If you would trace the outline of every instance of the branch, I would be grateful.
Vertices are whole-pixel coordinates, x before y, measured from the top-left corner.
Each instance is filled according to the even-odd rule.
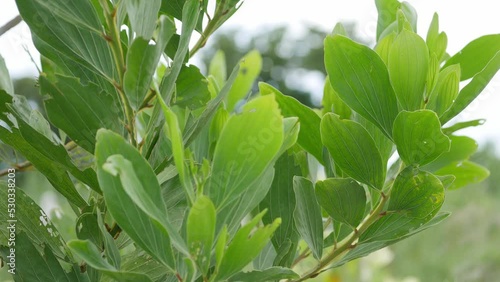
[[[11,29],[16,26],[23,21],[20,15],[19,15],[17,16],[5,24],[4,26],[0,27],[0,36],[1,36]]]

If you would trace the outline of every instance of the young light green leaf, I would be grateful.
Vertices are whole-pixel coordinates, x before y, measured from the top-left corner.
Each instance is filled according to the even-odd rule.
[[[429,98],[427,108],[436,112],[438,116],[442,116],[450,107],[453,103],[459,93],[460,73],[460,67],[457,63],[456,65],[451,65],[440,72],[436,85]]]
[[[380,153],[375,144],[372,138],[363,126],[356,122],[348,120],[342,120],[337,116],[333,114],[328,114],[323,117],[321,124],[321,139],[333,158],[335,162],[342,170],[345,173],[351,177],[376,189],[382,189],[385,178],[385,168]]]
[[[255,230],[254,229],[261,220],[263,215],[266,211],[264,211],[255,216],[251,221],[241,228],[239,230],[234,237],[228,247],[223,257],[217,275],[217,281],[227,279],[236,273],[240,271],[257,256],[269,241],[273,233],[281,223],[280,219],[276,219],[273,223],[259,228]],[[254,230],[252,234],[250,234],[252,230]]]
[[[317,260],[321,260],[323,249],[323,231],[321,211],[320,205],[318,203],[312,182],[306,178],[295,176],[293,179],[293,188],[295,193],[296,205],[293,215],[298,232],[312,251],[313,255]]]
[[[147,1],[135,0],[125,0],[121,5],[125,5],[127,12],[132,28],[132,30],[136,33],[138,37],[141,37],[145,40],[150,40],[156,27],[156,23],[162,0],[151,0]]]
[[[294,116],[299,118],[300,126],[300,130],[297,142],[303,148],[317,159],[321,163],[323,162],[322,155],[322,151],[323,147],[321,143],[317,142],[321,138],[320,131],[320,126],[321,118],[310,108],[302,104],[294,98],[283,94],[278,90],[270,85],[265,83],[259,83],[259,88],[261,95],[274,94],[276,101],[279,105],[281,112],[284,117],[292,117]]]
[[[209,181],[208,192],[216,207],[220,208],[240,196],[249,186],[257,176],[261,175],[277,154],[283,142],[283,120],[273,94],[254,99],[243,107],[243,112],[230,117],[223,130],[215,149],[212,171],[212,175]]]
[[[377,40],[379,40],[383,31],[386,30],[389,25],[396,21],[397,11],[401,7],[401,3],[397,0],[376,0],[375,2],[378,11],[377,32]]]
[[[389,59],[389,55],[393,44],[397,36],[397,33],[393,32],[391,32],[391,33],[379,40],[377,44],[374,49],[375,51],[380,57],[385,64],[388,65]]]
[[[211,263],[211,252],[215,234],[216,220],[216,211],[214,206],[208,197],[202,195],[196,200],[189,213],[187,221],[187,243],[192,257],[196,262],[199,269],[203,276],[206,276]]]
[[[323,115],[329,112],[335,113],[335,114],[339,115],[341,119],[350,119],[352,114],[352,110],[342,101],[331,85],[329,78],[327,77],[325,81],[323,95],[322,103],[323,109],[322,111]]]
[[[471,127],[475,127],[483,125],[486,121],[485,119],[475,119],[477,120],[472,120],[463,122],[459,122],[452,125],[453,126],[447,127],[442,129],[444,134],[450,135],[457,131],[467,128]]]
[[[430,173],[422,171],[416,168],[409,166],[398,175],[394,183],[391,191],[389,203],[385,215],[379,219],[366,230],[359,238],[360,243],[365,243],[379,241],[391,241],[406,236],[423,225],[431,220],[436,214],[444,202],[444,189],[442,183],[437,177]]]
[[[460,64],[461,70],[461,81],[463,81],[471,78],[482,72],[492,61],[496,56],[497,58],[500,51],[500,34],[493,34],[489,35],[483,36],[472,41],[468,44],[460,51],[448,60],[446,62],[443,68],[456,64]]]
[[[488,169],[480,165],[470,161],[460,161],[458,162],[454,162],[436,171],[436,174],[441,176],[448,175],[452,175],[456,177],[455,181],[453,183],[449,188],[451,190],[455,190],[466,186],[475,183],[479,183],[486,179],[490,174]]]
[[[316,194],[318,201],[321,206],[330,216],[334,221],[338,221],[347,224],[353,229],[357,227],[364,217],[366,202],[366,192],[362,186],[352,179],[332,178],[316,182]]]
[[[397,147],[398,152],[403,161],[408,165],[416,164],[420,165],[424,165],[434,160],[442,154],[449,151],[450,147],[450,139],[441,132],[441,125],[437,116],[434,112],[427,110],[420,110],[412,112],[403,111],[399,114],[394,123],[394,141]]]
[[[428,103],[429,96],[430,96],[436,85],[438,80],[440,71],[440,67],[439,62],[435,53],[431,53],[431,55],[429,58],[429,66],[427,75],[426,82],[425,94],[424,103]]]
[[[388,59],[388,69],[391,82],[400,105],[405,110],[417,110],[422,107],[428,69],[429,57],[427,46],[424,40],[414,32],[405,29],[396,37],[390,49]]]
[[[229,112],[232,112],[239,101],[247,96],[252,88],[254,82],[260,73],[262,66],[262,58],[260,54],[257,50],[253,50],[244,56],[240,61],[239,73],[234,82],[228,95],[226,107]]]
[[[226,60],[224,52],[222,50],[218,50],[215,54],[210,63],[209,68],[209,75],[213,76],[218,86],[221,87],[224,85],[227,78]]]
[[[452,105],[440,118],[443,125],[450,120],[458,114],[463,110],[485,89],[488,84],[493,78],[500,68],[500,51],[498,51],[490,61],[486,65],[482,70],[475,74],[470,82],[466,86],[462,88],[459,94]],[[462,72],[462,79],[464,79],[464,74],[463,76],[464,69],[462,61],[460,61]],[[460,56],[457,58],[461,58]]]
[[[441,61],[446,53],[447,41],[447,37],[445,32],[439,32],[439,18],[437,13],[435,13],[432,20],[427,34],[426,41],[430,54],[435,54],[438,62],[442,62]]]
[[[248,272],[241,272],[236,274],[227,281],[232,282],[245,282],[266,281],[279,281],[283,279],[294,279],[299,278],[299,275],[292,270],[287,268],[279,267],[272,267],[262,270],[255,270]]]
[[[143,274],[130,272],[124,272],[120,271],[106,261],[102,258],[100,252],[94,244],[87,240],[73,240],[67,243],[67,244],[70,249],[85,261],[88,265],[113,278],[119,281],[130,282],[141,281],[148,282],[152,281],[149,277]],[[50,280],[53,281],[60,281],[58,280]]]
[[[392,125],[394,120],[398,112],[397,100],[390,82],[388,72],[384,63],[376,53],[368,47],[358,44],[348,38],[338,35],[333,36],[328,36],[325,40],[325,65],[332,86],[342,100],[352,109],[381,128],[386,135],[391,139]]]
[[[171,269],[175,269],[175,263],[172,250],[170,245],[171,237],[180,236],[175,232],[167,231],[163,225],[167,220],[166,208],[161,196],[160,187],[153,171],[147,162],[136,149],[126,142],[121,136],[106,130],[99,130],[97,136],[96,155],[96,163],[99,182],[103,188],[103,193],[109,212],[124,231],[143,249],[155,258]],[[113,157],[105,170],[104,166],[108,159],[115,154],[113,165]],[[128,157],[119,159],[117,153]],[[177,244],[183,243],[173,241]],[[118,161],[122,162],[121,166]],[[140,180],[137,175],[141,176]]]

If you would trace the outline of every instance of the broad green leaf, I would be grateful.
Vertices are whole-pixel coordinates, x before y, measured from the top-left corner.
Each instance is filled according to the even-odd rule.
[[[451,142],[451,146],[449,152],[445,152],[436,159],[423,167],[424,170],[433,172],[454,162],[458,162],[462,161],[467,160],[477,151],[478,145],[474,139],[464,136],[453,136],[449,136]]]
[[[472,41],[463,48],[463,49],[446,61],[444,68],[454,64],[460,64],[461,70],[461,81],[463,81],[472,78],[483,71],[491,63],[494,58],[499,56],[500,48],[500,34],[493,34],[480,37]],[[499,67],[497,66],[496,72]]]
[[[162,0],[161,5],[160,12],[166,14],[175,18],[181,21],[181,20],[185,20],[182,13],[183,11],[183,7],[187,1],[188,0]],[[208,2],[209,1],[202,1],[206,4],[204,4],[204,9],[199,9],[198,13],[200,14],[196,26],[196,30],[200,32],[202,31],[203,27],[203,16],[204,10],[205,12],[207,8],[206,6]]]
[[[313,110],[299,102],[299,101],[292,97],[283,95],[280,91],[268,84],[264,83],[259,83],[259,88],[261,95],[274,94],[276,101],[279,105],[281,113],[284,117],[292,117],[294,116],[299,118],[300,126],[300,130],[297,142],[303,148],[317,159],[321,163],[323,162],[322,155],[323,145],[317,141],[321,139],[320,130],[320,125],[321,119]]]
[[[138,249],[123,256],[123,261],[124,261],[120,269],[119,268],[120,272],[133,273],[137,273],[142,274],[148,276],[151,280],[156,281],[163,281],[163,280],[167,274],[168,269],[145,253],[143,250]],[[116,280],[111,278],[110,276],[103,276],[101,282],[115,282]]]
[[[341,266],[348,262],[365,256],[378,250],[386,247],[393,244],[417,234],[425,230],[438,224],[446,219],[451,213],[439,213],[438,215],[425,224],[415,230],[404,236],[388,241],[377,241],[365,243],[358,244],[354,249],[349,252],[341,259],[330,266],[333,268]]]
[[[475,120],[474,120],[462,122],[455,123],[455,124],[449,127],[445,128],[442,129],[445,134],[450,135],[459,130],[471,127],[474,127],[482,125],[487,121],[484,119],[477,119]]]
[[[103,190],[103,195],[110,213],[123,230],[144,250],[171,269],[175,269],[175,264],[170,242],[174,234],[169,234],[162,224],[167,220],[166,208],[161,196],[160,189],[156,176],[146,160],[143,159],[139,152],[121,137],[107,130],[100,130],[97,135],[96,156],[97,175]],[[121,158],[124,164],[127,159],[129,167],[119,167],[115,164],[106,171],[103,167],[110,156],[118,157],[120,153],[128,159]],[[157,213],[162,213],[161,222],[156,217]],[[109,173],[111,169],[116,169],[116,176]],[[126,173],[122,173],[125,168]],[[133,181],[133,183],[124,181]]]
[[[76,190],[73,183],[68,174],[68,172],[79,180],[88,185],[96,191],[100,191],[94,171],[90,168],[82,171],[72,162],[65,148],[61,145],[55,143],[29,125],[29,118],[32,110],[24,97],[20,96],[12,97],[0,89],[0,119],[5,123],[0,126],[0,139],[6,144],[12,147],[22,154],[43,174],[44,174],[58,192],[64,196],[72,203],[79,207],[87,206],[87,204]],[[32,142],[32,140],[37,140],[37,142]]]
[[[75,264],[68,267],[72,271],[68,272],[65,271],[49,247],[40,246],[40,250],[43,250],[43,255],[39,253],[39,251],[28,236],[24,232],[16,233],[15,248],[15,270],[14,281],[58,281],[65,282],[82,281],[87,282],[89,280],[86,274],[81,274],[77,266]],[[10,255],[10,248],[14,246],[2,246],[0,249],[0,253],[4,262],[9,262],[8,256]]]
[[[430,173],[421,171],[417,168],[409,166],[398,175],[391,190],[389,203],[384,215],[368,228],[359,238],[359,243],[365,243],[379,241],[391,241],[406,236],[416,230],[424,224],[430,221],[436,214],[441,207],[444,201],[444,189],[442,183],[437,177]]]
[[[269,242],[260,253],[254,260],[252,264],[254,270],[263,270],[272,267],[277,254],[272,243]]]
[[[283,141],[283,121],[273,94],[254,99],[243,107],[243,112],[230,117],[221,134],[220,139],[215,148],[212,171],[207,192],[217,208],[224,206],[241,195],[252,181],[264,171],[278,152]]]
[[[235,109],[236,104],[247,96],[251,90],[254,83],[261,71],[262,65],[262,58],[260,54],[257,50],[253,50],[247,54],[240,60],[239,65],[239,72],[232,86],[227,98],[227,102],[226,106],[228,111],[231,112]]]
[[[263,211],[254,217],[251,221],[241,228],[238,231],[227,248],[220,264],[216,278],[219,280],[224,280],[230,277],[234,274],[240,271],[256,257],[269,241],[273,233],[281,223],[280,219],[276,219],[273,223],[256,229],[254,229],[260,221],[263,215],[267,211]]]
[[[392,125],[394,120],[398,112],[397,100],[390,82],[388,72],[384,63],[374,51],[367,47],[359,44],[343,36],[336,35],[334,36],[328,36],[325,40],[325,65],[332,86],[342,100],[352,109],[381,128],[386,135],[391,139]]]
[[[187,243],[192,257],[196,262],[203,276],[206,276],[210,266],[212,246],[215,234],[216,220],[216,211],[214,206],[208,197],[202,195],[196,200],[189,213],[187,221]]]
[[[450,120],[462,111],[485,89],[488,84],[493,78],[500,68],[500,50],[493,57],[484,67],[484,68],[474,75],[472,79],[466,86],[461,89],[459,94],[452,105],[440,118],[443,125]],[[464,76],[463,74],[464,68],[462,65],[462,61],[460,61],[462,72],[462,80]]]
[[[25,193],[23,189],[16,188],[16,205],[17,209],[15,214],[16,224],[16,231],[18,234],[22,232],[28,238],[31,243],[39,248],[43,246],[49,247],[54,254],[60,258],[64,258],[66,255],[63,249],[65,244],[56,227],[51,222],[43,210]],[[7,220],[11,218],[8,205],[8,187],[7,182],[0,180],[0,198],[5,200],[0,201],[0,217],[2,220],[0,223],[0,245],[7,246],[10,233],[8,228],[9,224]]]
[[[133,108],[137,110],[141,105],[148,92],[151,88],[151,83],[161,56],[171,38],[175,32],[175,25],[172,19],[162,16],[159,21],[159,25],[158,34],[156,40],[156,45],[152,45],[148,42],[150,37],[144,38],[138,37],[133,40],[127,51],[127,69],[124,75],[123,89]],[[136,0],[126,0],[129,1],[138,1]]]
[[[490,174],[488,169],[480,165],[470,161],[457,161],[459,162],[454,162],[436,171],[436,175],[452,175],[456,177],[455,181],[453,183],[449,188],[451,190],[455,190],[474,183],[479,183],[486,179]]]
[[[292,270],[287,268],[279,267],[272,267],[267,269],[261,270],[255,270],[248,272],[241,272],[236,274],[227,281],[234,282],[245,282],[266,281],[279,281],[283,279],[296,279],[300,276]]]
[[[329,112],[334,113],[338,115],[343,119],[350,119],[352,114],[352,110],[342,101],[331,85],[329,78],[327,77],[325,81],[322,103],[323,108],[322,113],[323,115]]]
[[[366,192],[362,186],[352,179],[339,179],[332,178],[316,182],[316,194],[318,201],[321,206],[330,216],[334,221],[338,221],[347,224],[353,229],[357,227],[364,217],[366,202]]]
[[[382,158],[383,163],[386,164],[388,160],[394,152],[395,148],[393,142],[375,125],[364,118],[358,114],[353,115],[353,120],[361,124],[366,130],[374,140],[375,144],[379,151]]]
[[[102,25],[94,8],[89,0],[76,1],[58,0],[27,0],[23,1],[20,0],[16,1],[20,13],[34,35],[50,46],[56,51],[76,63],[110,80],[117,78],[117,74],[114,63],[111,50],[103,35],[103,30]],[[52,57],[46,48],[41,49],[35,40],[35,44],[43,56]]]
[[[78,239],[83,240],[89,240],[94,244],[98,246],[103,246],[103,239],[99,227],[97,218],[97,214],[93,212],[94,206],[89,206],[82,209],[82,213],[78,217],[76,223],[76,235]]]
[[[152,281],[149,277],[143,274],[130,272],[124,272],[120,271],[103,259],[100,252],[94,244],[87,240],[73,240],[67,243],[67,244],[70,249],[80,257],[90,266],[111,277],[119,281],[129,282],[142,281],[147,282]],[[53,281],[60,281],[58,280],[50,280]]]
[[[197,109],[205,105],[210,101],[211,97],[208,87],[208,83],[207,79],[203,76],[198,68],[193,65],[182,68],[177,79],[176,84],[176,95],[173,104],[177,105],[181,107],[186,107],[193,110]]]
[[[424,165],[434,160],[442,154],[449,151],[450,147],[450,139],[441,132],[441,125],[437,116],[434,112],[427,110],[413,111],[415,112],[402,111],[395,120],[394,127],[394,141],[397,147],[398,152],[403,161],[408,165],[416,164],[420,165]]]
[[[6,93],[10,94],[14,94],[14,87],[8,70],[6,66],[4,58],[0,55],[0,90],[4,90]]]
[[[302,174],[301,173],[300,167],[296,165],[293,155],[291,155],[285,152],[276,162],[275,167],[275,173],[271,187],[265,198],[260,202],[259,209],[262,210],[267,209],[268,211],[263,218],[263,223],[268,224],[275,220],[277,218],[281,218],[281,224],[275,232],[273,237],[271,240],[275,249],[279,250],[281,246],[287,242],[298,241],[298,236],[293,217],[293,212],[296,205],[295,195],[292,190],[293,184],[293,176]]]
[[[296,205],[293,215],[296,227],[298,232],[305,241],[311,250],[314,256],[317,260],[321,259],[323,251],[323,227],[322,222],[321,209],[316,197],[314,190],[314,187],[311,181],[305,178],[296,175],[293,179],[293,189],[295,193]]]
[[[445,32],[439,32],[439,17],[437,13],[434,13],[433,18],[429,27],[428,34],[427,32],[426,42],[429,49],[429,54],[435,54],[437,61],[440,63],[446,53],[447,43],[447,37]]]
[[[124,128],[123,124],[124,118],[120,104],[117,103],[111,95],[103,91],[101,87],[91,82],[84,86],[78,79],[59,75],[55,75],[55,81],[41,74],[39,81],[42,95],[46,97],[44,102],[48,116],[52,124],[63,130],[74,142],[92,154],[95,148],[95,141],[97,130],[101,128],[106,128],[118,132],[123,132]]]
[[[451,65],[440,72],[438,78],[437,82],[429,98],[427,108],[436,112],[438,116],[442,116],[449,108],[453,103],[459,93],[460,73],[460,67],[457,63],[456,65]]]
[[[429,57],[427,46],[424,40],[413,31],[403,30],[395,39],[390,49],[388,59],[388,68],[390,79],[396,95],[400,104],[404,110],[419,110],[423,104],[423,99],[428,69]]]
[[[150,40],[156,27],[156,22],[160,8],[162,0],[151,0],[147,1],[135,0],[126,0],[120,5],[125,5],[132,29],[138,36],[146,40]]]
[[[217,86],[222,87],[227,79],[226,60],[224,52],[222,50],[218,50],[210,62],[209,69],[209,75],[213,76],[217,84]]]
[[[348,120],[342,120],[337,116],[333,114],[328,114],[323,117],[321,124],[321,139],[323,143],[327,148],[334,160],[336,165],[340,167],[342,171],[351,177],[376,189],[382,189],[385,179],[385,167],[378,149],[372,138],[363,126],[356,122]]]

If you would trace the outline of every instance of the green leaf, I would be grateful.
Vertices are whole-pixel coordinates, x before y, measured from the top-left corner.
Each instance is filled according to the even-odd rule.
[[[194,110],[206,105],[210,101],[211,97],[208,87],[208,83],[207,79],[203,76],[198,68],[193,65],[182,68],[177,79],[176,84],[176,95],[174,103],[176,105]]]
[[[67,244],[70,249],[80,257],[90,266],[109,276],[118,281],[130,282],[137,281],[143,281],[147,282],[152,281],[148,276],[143,274],[130,272],[124,272],[120,271],[106,261],[102,258],[100,252],[94,244],[87,240],[73,240],[67,243]],[[58,280],[50,280],[53,281],[60,281]]]
[[[212,246],[215,234],[216,218],[216,211],[214,206],[208,197],[202,195],[196,200],[189,213],[187,221],[187,243],[192,257],[196,262],[203,276],[206,276],[210,266],[210,262]]]
[[[316,194],[318,201],[321,206],[330,216],[334,221],[338,221],[347,224],[353,229],[357,227],[364,217],[366,204],[366,192],[362,186],[352,179],[328,179],[316,182]]]
[[[441,125],[437,116],[434,112],[427,110],[420,110],[412,112],[402,111],[398,116],[394,124],[394,140],[399,154],[403,161],[408,165],[417,164],[424,165],[434,160],[442,154],[449,151],[450,147],[450,139],[441,132]]]
[[[210,62],[209,69],[209,75],[213,76],[217,84],[217,86],[222,87],[227,79],[226,60],[224,52],[222,50],[218,50]]]
[[[263,217],[263,223],[267,224],[271,223],[277,218],[281,218],[281,224],[275,232],[271,241],[277,251],[286,241],[298,241],[297,233],[293,217],[293,212],[296,205],[295,195],[292,191],[293,183],[293,176],[302,174],[301,173],[300,167],[295,164],[294,156],[287,153],[284,153],[276,162],[274,166],[275,170],[275,173],[271,187],[265,198],[260,202],[259,209],[262,210],[267,209],[268,211]]]
[[[378,250],[386,247],[393,244],[417,234],[425,230],[438,224],[446,219],[451,213],[439,213],[438,215],[425,224],[415,230],[404,236],[393,240],[387,241],[377,241],[365,243],[358,244],[354,249],[349,252],[337,262],[330,266],[333,268],[341,266],[348,262],[353,260],[359,258],[363,257]]]
[[[162,281],[165,277],[167,275],[168,269],[145,253],[143,250],[137,249],[136,250],[125,255],[124,254],[123,261],[124,261],[120,269],[119,268],[120,272],[135,273],[139,273],[148,276],[151,280],[156,281]],[[104,276],[101,282],[113,282],[117,281],[108,276]]]
[[[47,139],[47,137],[30,126],[29,121],[29,117],[32,111],[26,99],[21,96],[12,97],[0,89],[0,118],[5,124],[0,126],[0,139],[6,144],[12,147],[25,156],[41,173],[45,175],[57,191],[67,198],[70,202],[80,207],[86,206],[87,204],[76,190],[73,183],[68,174],[68,171],[75,177],[95,190],[100,191],[94,171],[89,168],[82,171],[75,166],[64,147],[59,144],[56,145],[53,140]],[[32,142],[32,140],[37,140],[37,142]]]
[[[30,238],[23,232],[21,232],[16,235],[15,246],[15,281],[59,281],[63,282],[84,281],[89,281],[87,276],[81,273],[76,265],[70,265],[71,272],[66,272],[61,265],[49,247],[42,248],[44,253],[43,257],[32,243]],[[4,261],[8,262],[7,256],[10,255],[10,249],[3,245],[0,251]]]
[[[401,7],[401,3],[397,0],[376,0],[375,3],[378,11],[377,32],[377,40],[379,40],[383,31],[387,29],[390,24],[396,21],[398,9]]]
[[[14,87],[8,70],[6,66],[4,58],[0,55],[0,90],[4,90],[6,93],[10,94],[14,94]]]
[[[452,105],[440,118],[443,125],[450,120],[462,111],[485,89],[488,84],[493,78],[500,68],[500,51],[484,66],[484,68],[474,75],[472,79],[466,86],[462,88],[459,94]],[[462,62],[460,61],[462,72],[462,80],[463,78],[464,67],[462,67]]]
[[[458,162],[462,161],[467,160],[477,151],[478,145],[474,139],[464,136],[453,136],[449,136],[451,142],[451,146],[449,152],[445,152],[436,159],[430,163],[424,166],[422,169],[433,172],[454,162]]]
[[[166,206],[162,199],[158,182],[154,173],[147,161],[143,159],[139,152],[121,137],[107,130],[100,130],[97,135],[96,156],[97,173],[99,181],[103,188],[103,193],[109,212],[124,231],[144,250],[171,269],[175,269],[175,264],[170,242],[177,232],[168,232],[164,226],[167,220]],[[108,160],[107,169],[103,167]],[[116,154],[122,154],[126,159]],[[139,180],[137,174],[141,176]],[[180,245],[174,240],[175,244]],[[111,174],[107,171],[115,173]]]
[[[438,78],[436,85],[429,98],[427,108],[436,112],[438,116],[442,116],[450,107],[453,103],[459,93],[460,73],[460,67],[457,63],[456,65],[451,65],[440,72]]]
[[[391,33],[379,40],[377,44],[374,49],[375,51],[380,57],[385,64],[388,65],[389,59],[389,55],[393,44],[397,36],[397,32],[391,32]]]
[[[384,216],[379,219],[366,230],[359,238],[359,243],[365,243],[379,241],[390,241],[406,236],[416,230],[424,224],[428,222],[434,217],[441,207],[444,201],[444,189],[442,183],[437,177],[430,173],[421,171],[417,168],[409,166],[398,175],[393,185],[388,206]]]
[[[249,186],[257,176],[261,175],[277,154],[283,141],[283,121],[273,94],[256,98],[243,106],[243,112],[230,117],[221,133],[220,139],[215,148],[212,171],[212,175],[209,181],[208,192],[216,207],[220,208],[240,196]]]
[[[377,148],[378,148],[384,164],[386,164],[389,159],[394,152],[395,148],[393,142],[375,125],[364,118],[358,114],[353,115],[353,120],[359,123],[363,126],[373,139]]]
[[[137,35],[139,37],[141,37],[146,40],[149,40],[152,36],[156,26],[156,22],[162,1],[160,0],[145,1],[137,0],[127,0],[120,4],[125,5],[132,29]]]
[[[240,60],[239,65],[239,72],[232,86],[227,98],[227,102],[226,107],[229,112],[232,112],[235,108],[236,104],[247,96],[251,90],[254,83],[261,71],[262,65],[262,58],[260,54],[257,50],[253,50],[247,54]]]
[[[395,39],[391,47],[388,58],[388,68],[390,79],[396,95],[400,104],[404,110],[419,110],[423,104],[423,98],[427,75],[428,71],[429,57],[427,46],[424,40],[413,31],[403,30]]]
[[[321,139],[320,130],[320,126],[321,118],[310,108],[302,104],[294,98],[283,94],[278,90],[270,85],[265,83],[259,83],[259,88],[261,95],[274,94],[276,101],[279,105],[281,112],[284,117],[292,117],[294,116],[299,118],[300,126],[300,130],[297,142],[303,148],[317,159],[321,163],[323,162],[322,153],[323,145],[317,141]]]
[[[323,115],[329,112],[335,113],[341,117],[341,119],[350,119],[352,114],[352,110],[342,101],[331,85],[329,78],[327,77],[325,81],[322,103],[323,108],[322,113]]]
[[[372,138],[366,130],[359,123],[348,120],[342,120],[337,116],[333,114],[328,114],[323,117],[321,124],[321,139],[323,143],[327,148],[334,160],[336,165],[340,167],[342,171],[351,177],[376,189],[382,189],[385,179],[385,166],[382,161],[380,154]]]
[[[468,44],[460,51],[449,59],[442,68],[445,68],[454,64],[460,64],[461,70],[461,81],[463,81],[472,78],[483,71],[491,63],[494,58],[499,56],[500,48],[500,34],[493,34],[480,37],[472,41]],[[496,71],[498,70],[498,66]]]
[[[367,119],[375,124],[391,139],[392,125],[394,120],[398,112],[397,100],[390,82],[388,72],[384,63],[376,53],[368,47],[358,44],[351,40],[342,36],[337,35],[333,36],[328,36],[325,40],[325,65],[332,86],[342,100],[352,109]]]
[[[255,230],[254,229],[260,221],[263,215],[267,211],[263,211],[257,215],[248,223],[240,229],[238,231],[227,248],[221,262],[219,271],[216,275],[218,280],[224,280],[241,270],[257,256],[269,241],[273,233],[281,223],[280,219],[276,219],[273,223],[259,228]],[[250,233],[254,230],[252,234]]]
[[[78,79],[59,75],[53,77],[57,80],[52,81],[47,77],[41,74],[39,81],[42,95],[46,97],[44,101],[48,116],[52,124],[62,130],[77,144],[92,154],[95,149],[95,142],[97,130],[101,128],[106,128],[118,132],[124,132],[123,124],[124,118],[120,104],[117,104],[113,96],[103,91],[101,87],[91,82],[84,86]]]
[[[273,267],[263,270],[256,270],[248,272],[242,272],[238,273],[229,279],[228,281],[233,282],[245,282],[266,281],[273,281],[285,279],[294,279],[299,278],[299,275],[292,270],[287,268],[277,267]]]
[[[105,215],[101,215],[99,209],[97,209],[97,219],[100,231],[102,236],[104,240],[104,249],[107,260],[111,265],[118,269],[121,269],[121,259],[120,252],[116,244],[114,239],[108,231],[105,226],[103,216]]]
[[[322,222],[321,209],[316,197],[314,190],[314,187],[311,181],[305,178],[296,175],[293,179],[293,189],[295,193],[296,205],[293,215],[298,232],[312,251],[313,255],[317,260],[321,259],[323,251],[323,227]]]
[[[440,63],[446,53],[447,43],[447,37],[445,32],[439,32],[439,17],[437,13],[434,13],[427,35],[426,40],[427,45],[429,49],[429,54],[435,54],[437,61]]]
[[[486,120],[484,119],[477,119],[475,120],[474,120],[462,122],[455,123],[455,124],[449,127],[445,128],[442,129],[445,134],[450,135],[457,131],[461,130],[466,128],[479,126],[484,124]]]
[[[16,233],[22,233],[27,237],[31,243],[40,249],[44,246],[48,247],[58,258],[64,258],[66,255],[64,251],[64,241],[57,229],[51,222],[45,213],[29,196],[25,194],[24,190],[17,187],[15,191],[16,195],[16,203],[17,209],[15,214],[16,224]],[[7,182],[0,180],[0,198],[5,200],[0,201],[0,218],[4,219],[0,223],[0,245],[7,246],[10,233],[8,227],[10,223],[6,220],[11,218],[7,199],[9,191]]]
[[[76,1],[56,0],[28,0],[26,1],[16,1],[20,13],[23,19],[28,25],[33,34],[60,54],[68,58],[74,62],[110,80],[114,80],[117,76],[111,50],[103,35],[102,25],[94,8],[89,0]],[[52,57],[49,51],[45,48],[40,48],[39,41],[35,41],[35,44],[43,56]]]
[[[455,190],[466,186],[475,183],[479,183],[486,179],[490,174],[488,169],[480,165],[470,161],[457,161],[459,162],[454,162],[436,171],[436,175],[452,175],[456,177],[455,181],[453,183],[449,188],[451,190]]]

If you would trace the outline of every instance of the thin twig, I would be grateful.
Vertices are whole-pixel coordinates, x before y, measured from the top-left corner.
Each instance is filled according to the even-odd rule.
[[[0,28],[0,36],[1,36],[11,29],[16,26],[23,21],[20,15],[19,15],[14,18],[1,27]]]

